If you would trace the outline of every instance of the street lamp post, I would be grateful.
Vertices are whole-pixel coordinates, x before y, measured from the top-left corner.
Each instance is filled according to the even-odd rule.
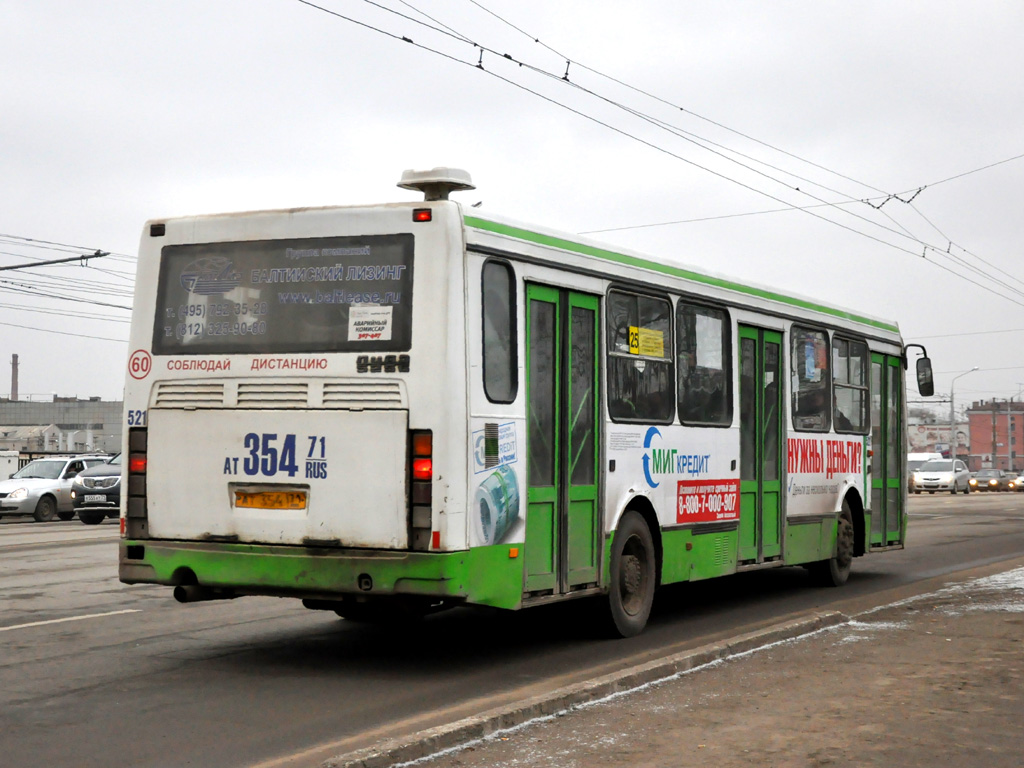
[[[954,389],[955,381],[960,378],[978,370],[978,365],[971,369],[960,374],[954,377],[951,382],[950,394],[951,410],[950,416],[951,436],[950,434],[951,444],[950,455],[951,461],[955,462],[956,456],[956,433],[955,416]],[[955,468],[955,464],[951,464],[951,467]]]

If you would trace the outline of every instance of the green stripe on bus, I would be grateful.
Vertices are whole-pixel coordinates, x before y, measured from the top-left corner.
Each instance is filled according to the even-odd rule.
[[[722,279],[712,277],[688,270],[579,243],[561,238],[546,235],[466,215],[463,220],[468,227],[598,258],[620,264],[642,268],[708,285],[831,315],[898,334],[898,327],[892,324],[864,317],[831,307]]]

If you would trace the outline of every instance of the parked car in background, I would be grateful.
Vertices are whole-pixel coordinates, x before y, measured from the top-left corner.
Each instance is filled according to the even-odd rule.
[[[43,522],[58,518],[62,520],[71,520],[75,513],[71,499],[71,488],[74,478],[86,468],[104,463],[108,456],[64,456],[38,459],[29,463],[6,480],[0,481],[0,516],[13,515],[32,515],[36,521]]]
[[[1015,478],[1005,471],[996,469],[983,469],[976,472],[971,479],[972,488],[975,490],[996,491],[1007,491],[1012,490],[1016,487]]]
[[[104,463],[85,469],[76,476],[71,488],[72,505],[82,523],[89,525],[99,524],[107,517],[118,517],[120,508],[121,473],[122,467],[120,452]]]
[[[1024,473],[1020,473],[1022,474],[1017,475],[1015,482],[1016,483],[1015,487],[1015,491],[1024,491]]]
[[[962,492],[967,494],[970,490],[970,474],[964,462],[959,460],[939,459],[933,459],[924,463],[914,472],[913,483],[914,493],[945,491],[952,493]]]
[[[915,486],[915,473],[922,465],[931,460],[937,460],[943,458],[942,454],[935,452],[918,452],[907,454],[907,474],[910,492],[917,492]]]

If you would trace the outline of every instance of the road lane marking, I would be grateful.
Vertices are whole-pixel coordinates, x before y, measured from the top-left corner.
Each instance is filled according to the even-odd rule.
[[[132,613],[141,612],[141,609],[126,609],[117,611],[71,617],[27,623],[23,624],[5,627],[0,627],[0,632],[33,627],[87,619]]]

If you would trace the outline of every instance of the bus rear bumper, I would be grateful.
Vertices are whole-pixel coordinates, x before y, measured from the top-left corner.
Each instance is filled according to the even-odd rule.
[[[465,577],[467,552],[436,553],[325,548],[155,540],[122,540],[119,549],[119,579],[128,584],[158,584],[177,587],[196,585],[237,595],[265,595],[314,599],[327,599],[347,595],[371,597],[394,595],[411,595],[466,600]]]

